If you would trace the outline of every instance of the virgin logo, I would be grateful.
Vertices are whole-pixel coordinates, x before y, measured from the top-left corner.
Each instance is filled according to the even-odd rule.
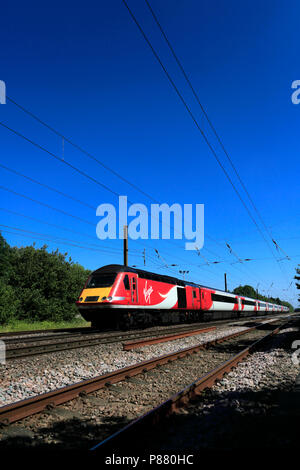
[[[153,291],[153,289],[151,285],[147,290],[147,282],[146,280],[146,284],[143,290],[145,301],[146,303],[150,303],[150,297]]]

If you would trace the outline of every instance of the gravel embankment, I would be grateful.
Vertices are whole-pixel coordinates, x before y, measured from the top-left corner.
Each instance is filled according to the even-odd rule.
[[[247,329],[243,327],[234,327],[230,328],[221,328],[214,331],[165,343],[154,345],[131,351],[123,351],[122,344],[118,343],[100,345],[48,354],[10,361],[5,365],[0,365],[0,406],[37,395],[61,387],[116,370],[155,357],[218,338]]]
[[[294,351],[291,347],[293,341],[300,338],[299,328],[287,328],[272,339],[272,347],[255,353],[248,357],[211,389],[202,394],[201,398],[186,408],[181,409],[178,415],[173,415],[168,422],[161,427],[156,440],[152,442],[154,449],[165,450],[170,452],[175,449],[210,450],[250,449],[259,448],[263,449],[278,448],[298,448],[298,425],[300,414],[300,406],[299,397],[291,395],[296,379],[300,372],[300,365],[293,362],[292,355]]]

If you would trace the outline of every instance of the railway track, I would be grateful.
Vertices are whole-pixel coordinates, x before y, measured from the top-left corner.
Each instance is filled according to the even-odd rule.
[[[129,340],[132,338],[136,340],[155,336],[172,335],[180,331],[184,333],[195,329],[208,328],[207,323],[197,323],[188,325],[175,325],[171,327],[153,328],[146,330],[137,330],[126,332],[98,332],[94,330],[86,328],[80,329],[63,330],[58,333],[48,335],[44,330],[42,335],[40,331],[33,336],[26,332],[25,337],[20,336],[14,337],[10,334],[0,336],[0,339],[4,340],[6,345],[6,360],[18,359],[32,356],[62,351],[78,348],[93,346],[100,344],[107,344]],[[261,321],[266,317],[250,317],[234,322],[237,323],[242,322]],[[232,320],[216,321],[215,326],[231,323]]]
[[[21,346],[6,348],[6,360],[18,359],[32,356],[68,350],[72,349],[98,345],[102,345],[125,341],[132,338],[137,339],[135,338],[141,337],[140,341],[145,341],[148,337],[153,338],[156,334],[157,336],[152,340],[161,341],[167,333],[169,340],[171,336],[174,340],[183,335],[188,336],[195,332],[195,326],[191,326],[189,327],[181,328],[179,333],[177,329],[161,329],[160,331],[142,332],[119,333],[112,335],[107,335],[91,333],[92,337],[84,338],[77,338],[75,339],[69,336],[66,338],[60,339],[58,342],[42,344],[32,344],[33,342],[28,346],[23,347]],[[201,329],[197,328],[197,334],[214,329],[215,327]],[[39,342],[44,341],[44,340],[39,340]]]
[[[158,375],[153,383],[166,383],[166,378],[172,375],[171,388],[176,376],[173,371],[171,375],[169,369],[175,364],[181,364],[181,369],[186,373],[192,358],[198,358],[198,363],[191,373],[195,379],[195,371],[200,367],[208,373],[212,364],[220,363],[224,364],[218,374],[224,373],[227,369],[223,367],[231,355],[232,350],[237,348],[242,349],[236,359],[238,361],[245,357],[245,344],[250,342],[248,352],[254,348],[253,339],[258,346],[257,340],[276,332],[275,328],[265,336],[265,329],[270,328],[270,324],[263,326],[264,330],[258,330],[256,327],[202,344],[133,365],[126,368],[72,385],[0,408],[0,422],[4,425],[23,420],[20,425],[21,430],[28,425],[31,430],[36,428],[34,444],[51,445],[55,431],[51,426],[57,420],[57,416],[67,418],[64,429],[70,434],[68,439],[74,439],[74,432],[82,436],[82,432],[90,433],[89,429],[93,427],[94,437],[89,443],[105,439],[116,426],[120,429],[121,418],[116,421],[116,413],[122,413],[124,402],[131,402],[129,398],[133,395],[137,398],[144,384],[153,373]],[[139,411],[147,406],[155,400],[161,403],[161,397],[156,395],[154,386],[154,396],[148,403],[134,404],[134,410],[126,419],[132,420],[134,413],[140,415]],[[16,436],[16,431],[10,432],[10,426],[4,426],[0,431],[3,442],[11,438],[16,443],[12,436]],[[91,423],[91,419],[95,421],[95,407],[102,409],[100,419],[102,425]],[[52,429],[50,440],[43,444],[39,441],[39,437],[46,434],[50,428]],[[119,404],[119,411],[111,410],[111,404],[115,402],[117,395]],[[189,394],[180,392],[178,404],[184,402]],[[168,408],[169,412],[169,404],[174,402],[173,397],[171,401],[167,399],[168,405],[163,405],[160,410]],[[194,382],[192,393],[196,393],[199,388]],[[40,417],[43,430],[38,431],[39,427],[38,422]],[[151,416],[156,420],[156,412],[151,411]],[[185,384],[187,379],[183,377],[180,383]],[[214,381],[214,376],[209,374],[209,380]],[[130,429],[137,429],[134,425],[130,425]],[[142,376],[140,380],[134,377],[138,375]],[[81,416],[77,417],[79,409]],[[72,422],[72,431],[69,430]],[[226,361],[221,360],[226,356]],[[66,407],[60,407],[63,403]]]
[[[70,331],[57,334],[47,334],[48,329],[44,331],[44,334],[40,334],[29,336],[25,335],[24,337],[20,336],[14,337],[9,336],[7,337],[2,337],[6,344],[17,344],[36,343],[45,341],[87,338],[90,336],[102,337],[105,341],[105,339],[124,337],[127,335],[132,337],[142,335],[146,336],[150,334],[154,335],[161,330],[169,332],[185,330],[198,327],[201,328],[207,327],[207,323],[192,323],[190,324],[176,325],[156,327],[147,329],[123,331],[117,331],[113,330],[109,331],[101,331],[88,328],[83,329],[82,331],[74,332],[70,328]]]
[[[0,333],[0,340],[4,340],[7,344],[20,341],[25,342],[30,342],[41,341],[45,339],[66,338],[72,335],[77,336],[101,333],[105,335],[114,334],[124,334],[124,331],[108,330],[101,331],[88,327],[83,327],[81,328],[67,328],[59,329],[37,330],[13,331]],[[261,320],[272,317],[281,317],[280,312],[279,314],[259,316],[242,317],[238,319],[233,319],[217,320],[213,322],[221,325],[233,322],[234,323],[245,322],[257,320]],[[204,327],[211,322],[184,323],[171,325],[166,325],[165,328],[183,328],[195,325],[195,326]],[[154,331],[162,327],[159,326],[143,329],[128,330],[129,332],[136,333],[140,331]]]

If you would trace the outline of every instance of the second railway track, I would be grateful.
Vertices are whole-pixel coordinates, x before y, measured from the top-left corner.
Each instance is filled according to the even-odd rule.
[[[77,331],[60,331],[54,334],[54,330],[50,330],[52,334],[48,335],[44,330],[43,334],[39,331],[37,334],[29,337],[29,333],[25,337],[19,336],[13,337],[9,334],[8,336],[2,335],[0,339],[3,338],[6,345],[6,360],[18,359],[32,356],[98,345],[99,344],[107,344],[124,341],[155,337],[161,337],[165,335],[172,335],[178,333],[182,333],[189,332],[193,330],[211,328],[220,325],[232,323],[232,320],[215,322],[211,325],[207,323],[202,323],[186,325],[175,325],[169,328],[168,326],[151,328],[146,330],[137,330],[125,332],[101,332],[86,328],[80,329],[74,329]],[[238,320],[241,322],[261,321],[265,317],[255,318],[251,318]]]
[[[111,335],[106,335],[102,333],[91,332],[88,336],[83,338],[81,337],[69,335],[63,338],[59,337],[45,339],[40,337],[37,341],[39,344],[35,344],[36,340],[31,340],[29,345],[24,347],[21,339],[17,347],[8,347],[6,351],[6,360],[10,360],[55,352],[98,345],[102,345],[125,341],[126,341],[132,338],[140,338],[145,339],[151,337],[162,338],[166,335],[173,335],[175,340],[178,334],[183,334],[187,335],[195,330],[199,333],[213,329],[214,327],[208,327],[200,329],[194,326],[191,326],[180,329],[180,333],[175,329],[166,328],[155,331],[148,331],[124,333],[118,333]],[[48,342],[44,344],[40,344],[42,341],[47,341],[55,339],[57,342]],[[11,342],[7,344],[15,344],[15,342]]]

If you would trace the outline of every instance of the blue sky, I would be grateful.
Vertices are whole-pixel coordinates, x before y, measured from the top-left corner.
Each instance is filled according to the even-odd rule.
[[[203,203],[205,207],[205,242],[201,257],[184,249],[184,241],[129,241],[129,264],[143,266],[142,250],[146,247],[146,269],[180,276],[178,270],[189,270],[188,279],[218,288],[224,288],[223,275],[227,273],[229,290],[246,283],[296,304],[297,294],[293,281],[296,265],[300,263],[299,236],[300,219],[299,196],[299,136],[300,106],[291,103],[291,82],[300,78],[298,21],[300,6],[298,1],[166,1],[151,0],[151,4],[201,100],[273,237],[291,260],[275,261],[285,257],[281,251],[271,253],[152,54],[121,0],[76,2],[16,2],[2,6],[0,79],[6,82],[7,95],[157,200],[168,203]],[[96,207],[103,202],[117,205],[117,197],[73,171],[65,165],[0,126],[1,164],[78,199],[89,207],[42,187],[0,167],[2,186],[59,209],[84,221],[53,210],[0,188],[0,224],[43,234],[38,240],[36,235],[0,226],[4,237],[13,245],[48,244],[50,249],[58,248],[91,270],[108,263],[122,263],[122,240],[100,242],[96,237]],[[215,139],[144,2],[128,0],[130,6],[218,154],[219,158],[246,200],[238,181]],[[7,105],[0,105],[0,121],[59,156],[63,153],[62,139],[39,124],[7,100]],[[131,201],[148,205],[151,201],[65,142],[64,159]],[[252,258],[251,262],[238,263],[224,243],[228,242],[239,258]],[[31,217],[41,222],[8,212],[4,209]],[[69,238],[55,241],[53,237]],[[165,264],[178,264],[167,268]]]

